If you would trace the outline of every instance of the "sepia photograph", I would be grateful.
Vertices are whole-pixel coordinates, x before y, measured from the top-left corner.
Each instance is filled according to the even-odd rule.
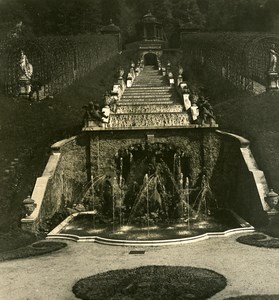
[[[0,0],[0,288],[0,300],[180,300],[184,299],[239,300],[279,300],[279,0]]]

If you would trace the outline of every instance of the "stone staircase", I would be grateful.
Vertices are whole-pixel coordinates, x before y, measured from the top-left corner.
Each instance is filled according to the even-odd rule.
[[[115,114],[111,114],[109,127],[180,127],[186,126],[190,124],[188,113],[183,112],[183,106],[175,87],[170,87],[166,78],[161,75],[159,71],[152,66],[145,66],[142,72],[135,79],[131,87],[127,87],[119,102],[118,101],[119,106]]]

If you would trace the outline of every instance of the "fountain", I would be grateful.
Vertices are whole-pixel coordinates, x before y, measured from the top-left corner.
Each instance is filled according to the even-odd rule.
[[[119,150],[115,155],[114,163],[104,171],[104,174],[97,174],[91,181],[91,207],[93,211],[93,227],[91,218],[91,224],[84,221],[83,225],[75,226],[80,228],[84,227],[87,235],[96,235],[106,238],[132,240],[154,240],[187,237],[225,228],[230,229],[226,224],[218,224],[216,218],[220,212],[218,205],[210,186],[209,178],[204,174],[200,174],[200,180],[196,180],[194,185],[191,181],[191,172],[188,158],[181,149],[169,144],[155,143],[139,143]],[[76,234],[73,227],[66,227],[64,233]],[[238,227],[236,220],[233,224],[233,228]],[[226,216],[223,220],[227,219],[232,220],[231,216]]]

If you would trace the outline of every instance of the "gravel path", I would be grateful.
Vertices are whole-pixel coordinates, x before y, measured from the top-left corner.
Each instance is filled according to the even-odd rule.
[[[76,299],[71,290],[75,282],[81,278],[105,271],[122,268],[132,268],[147,265],[170,265],[199,267],[211,269],[225,276],[228,281],[227,287],[210,299],[223,299],[228,297],[251,294],[279,294],[279,249],[266,249],[249,246],[234,241],[239,235],[223,238],[211,238],[207,240],[184,245],[140,248],[130,247],[106,246],[93,243],[82,243],[68,242],[68,247],[53,253],[43,256],[4,262],[0,263],[0,299],[27,300],[67,300]],[[131,249],[146,249],[145,255],[129,255]]]

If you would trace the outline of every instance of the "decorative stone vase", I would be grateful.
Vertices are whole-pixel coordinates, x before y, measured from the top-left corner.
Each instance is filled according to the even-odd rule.
[[[270,189],[269,193],[267,194],[265,200],[266,198],[266,201],[270,207],[271,209],[269,213],[274,214],[278,214],[278,210],[276,208],[278,204],[279,200],[279,198],[278,194],[273,191],[273,189]]]
[[[24,210],[24,212],[26,217],[30,216],[36,207],[37,205],[33,199],[32,200],[30,196],[27,197],[27,198],[23,200]]]

